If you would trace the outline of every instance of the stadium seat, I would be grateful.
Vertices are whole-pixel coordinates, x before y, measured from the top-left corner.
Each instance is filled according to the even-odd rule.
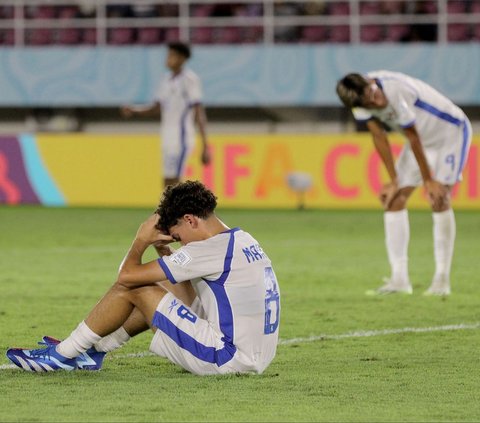
[[[459,0],[449,0],[447,4],[447,13],[450,14],[457,14],[466,13],[467,11],[467,4],[465,1]]]
[[[258,43],[263,41],[263,27],[255,26],[251,27],[248,27],[244,28],[243,41],[245,43]]]
[[[241,28],[237,27],[225,27],[221,28],[217,28],[216,35],[215,39],[216,43],[225,44],[237,44],[242,42]]]
[[[376,1],[362,1],[364,2],[360,2],[360,9],[359,11],[361,15],[376,15],[381,14],[382,10],[382,7],[380,2]]]
[[[40,6],[34,7],[31,9],[32,13],[31,18],[36,19],[54,19],[56,16],[56,8],[52,6],[47,6],[43,5],[45,6]]]
[[[379,42],[383,40],[383,27],[380,25],[365,25],[360,27],[360,38],[361,42],[370,43]]]
[[[386,33],[384,41],[391,42],[398,42],[407,41],[410,33],[410,28],[408,25],[400,24],[396,24],[392,25],[388,25],[386,28]]]
[[[87,28],[83,30],[82,39],[82,44],[93,45],[97,44],[97,32],[95,28]]]
[[[79,9],[77,7],[73,6],[66,6],[61,8],[58,12],[58,18],[63,19],[71,19],[75,18],[80,15]]]
[[[476,41],[480,41],[480,24],[476,24],[472,27],[471,38],[472,40]]]
[[[149,45],[153,45],[161,43],[163,38],[162,29],[153,27],[149,27],[147,28],[137,28],[137,44]]]
[[[27,30],[26,35],[26,44],[29,45],[40,46],[52,44],[53,38],[53,33],[51,29],[40,28],[31,29]]]
[[[480,13],[480,0],[474,0],[476,1],[472,1],[470,8],[470,12],[473,13]]]
[[[9,46],[14,45],[15,41],[14,30],[12,29],[3,29],[5,30],[0,30],[0,44],[5,46]]]
[[[328,13],[331,15],[349,15],[350,13],[350,7],[348,2],[336,1],[334,1],[329,3],[328,9]]]
[[[56,37],[56,43],[64,45],[73,45],[81,43],[81,30],[77,28],[62,28],[57,30]]]
[[[209,27],[200,27],[196,28],[191,29],[191,40],[193,44],[209,44],[213,43],[214,40],[213,29]]]
[[[200,4],[202,5],[192,5],[191,8],[191,12],[190,12],[192,17],[209,17],[213,14],[214,5],[204,4]]]
[[[346,43],[350,42],[350,27],[346,25],[340,25],[336,26],[332,26],[330,29],[329,34],[329,41],[333,43]]]
[[[13,19],[14,17],[14,7],[12,6],[0,6],[0,18],[3,19]]]
[[[382,13],[385,14],[401,14],[405,12],[405,6],[406,6],[404,1],[390,0],[392,1],[386,1],[382,2],[381,7],[382,5]]]
[[[178,28],[169,28],[165,30],[165,42],[169,43],[170,42],[174,42],[179,40],[180,38],[180,32]]]
[[[447,37],[448,41],[455,42],[459,42],[468,41],[470,38],[470,28],[468,24],[449,24],[448,26],[447,33]]]
[[[302,28],[300,42],[310,43],[327,41],[328,37],[328,30],[326,26],[306,26]]]
[[[123,45],[132,44],[134,41],[134,28],[113,28],[108,31],[108,43],[114,45]]]

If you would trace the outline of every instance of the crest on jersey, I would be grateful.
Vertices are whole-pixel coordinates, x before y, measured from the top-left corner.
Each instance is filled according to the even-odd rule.
[[[168,257],[169,260],[181,266],[183,266],[189,263],[192,259],[190,255],[187,252],[183,251],[178,251]]]

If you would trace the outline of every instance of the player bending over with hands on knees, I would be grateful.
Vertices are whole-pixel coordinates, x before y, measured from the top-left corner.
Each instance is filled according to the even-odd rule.
[[[118,279],[91,312],[63,342],[44,336],[45,348],[30,350],[16,348],[7,350],[7,357],[21,369],[40,372],[64,369],[100,369],[106,353],[120,347],[132,337],[151,327],[154,332],[150,350],[198,375],[253,372],[261,374],[274,358],[278,341],[280,306],[279,288],[271,262],[253,237],[239,228],[229,229],[215,214],[216,196],[199,182],[188,181],[167,187],[157,211],[141,225],[130,248],[120,266]],[[148,246],[155,246],[160,259],[142,264],[142,257]],[[168,245],[176,240],[183,246],[174,252]]]
[[[391,181],[381,188],[380,199],[385,210],[384,219],[386,244],[391,270],[391,276],[382,287],[372,293],[383,294],[400,292],[411,293],[412,289],[408,272],[409,221],[406,207],[408,199],[417,186],[423,183],[433,212],[433,225],[435,273],[426,295],[450,295],[450,272],[455,240],[455,218],[450,202],[450,194],[453,186],[460,181],[471,141],[471,125],[463,111],[444,96],[424,82],[401,73],[386,71],[374,71],[364,75],[353,73],[347,75],[337,83],[337,94],[346,107],[351,108],[356,120],[365,122],[372,135],[375,147],[383,162]],[[402,133],[408,140],[395,165],[386,131],[382,124]]]

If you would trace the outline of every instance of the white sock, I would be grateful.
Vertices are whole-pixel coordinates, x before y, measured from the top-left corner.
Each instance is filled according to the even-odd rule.
[[[407,283],[409,283],[408,270],[408,259],[409,225],[408,212],[405,208],[404,210],[392,212],[385,212],[384,215],[385,239],[388,257],[391,268],[391,276],[392,280]]]
[[[435,268],[435,275],[445,275],[449,278],[453,254],[456,231],[456,226],[454,213],[452,209],[442,212],[433,212],[433,230],[434,246]]]
[[[76,357],[91,347],[99,341],[100,341],[101,337],[95,333],[86,325],[85,321],[82,321],[78,326],[71,334],[71,335],[59,344],[58,344],[56,348],[57,352],[64,356],[68,358],[72,358]]]
[[[130,336],[122,326],[114,332],[104,337],[98,342],[93,347],[98,351],[105,352],[109,352],[114,350],[122,346],[130,340]]]

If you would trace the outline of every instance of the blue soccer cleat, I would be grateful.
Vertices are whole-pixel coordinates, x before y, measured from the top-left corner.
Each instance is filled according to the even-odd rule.
[[[45,348],[29,350],[28,349],[12,348],[7,350],[6,355],[14,364],[26,371],[41,372],[45,372],[61,370],[71,371],[77,368],[76,359],[67,358],[58,353],[55,345],[50,345]]]
[[[76,362],[78,369],[85,370],[101,370],[102,366],[106,353],[98,351],[93,347],[81,354],[76,358]],[[48,336],[44,336],[39,344],[49,346],[54,345],[58,345],[61,341],[55,338]]]

